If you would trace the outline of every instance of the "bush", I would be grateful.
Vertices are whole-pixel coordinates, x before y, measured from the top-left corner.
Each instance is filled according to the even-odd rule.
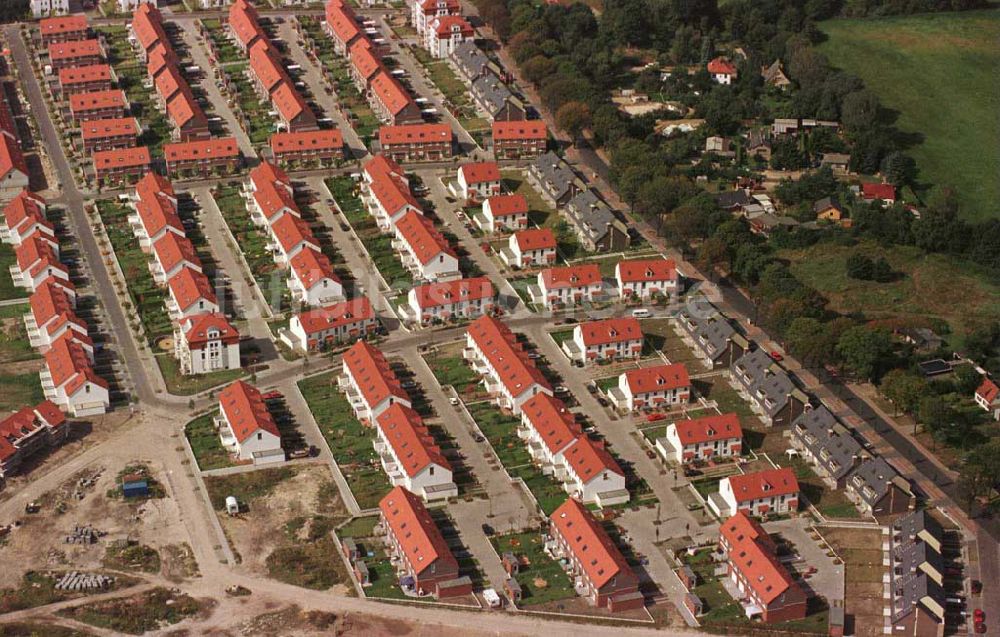
[[[846,260],[846,272],[848,277],[854,279],[881,282],[887,282],[893,279],[894,273],[891,267],[884,257],[879,257],[874,260],[860,253],[854,253]]]

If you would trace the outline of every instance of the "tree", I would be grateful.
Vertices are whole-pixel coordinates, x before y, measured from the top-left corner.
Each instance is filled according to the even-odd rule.
[[[837,334],[832,332],[829,325],[815,318],[809,317],[798,317],[791,321],[785,333],[785,342],[790,351],[807,365],[820,366],[831,363],[836,355]]]
[[[866,88],[849,94],[844,98],[841,108],[841,117],[842,123],[849,133],[867,130],[873,128],[878,119],[879,109],[879,102],[877,96]]]
[[[562,105],[556,113],[556,119],[558,126],[569,134],[575,144],[584,129],[590,126],[591,120],[590,108],[584,103],[576,101],[570,101]]]
[[[897,368],[886,373],[881,382],[880,389],[883,395],[892,402],[897,410],[901,410],[905,413],[912,413],[918,408],[920,400],[926,390],[926,382],[921,378],[902,369]]]
[[[525,79],[534,84],[540,84],[542,81],[556,73],[558,69],[558,64],[553,60],[543,55],[536,55],[519,66]]]
[[[889,153],[883,158],[880,171],[887,182],[892,184],[897,187],[901,187],[912,183],[916,175],[916,163],[913,158],[898,151],[894,151]]]
[[[975,447],[966,457],[962,464],[959,488],[966,502],[966,507],[970,509],[975,498],[990,494],[1000,482],[1000,438],[995,438],[986,444]]]
[[[893,351],[890,337],[887,331],[879,329],[871,329],[865,326],[855,326],[845,331],[838,341],[836,348],[837,352],[841,356],[845,367],[857,378],[871,381],[880,368],[885,365]]]
[[[868,257],[856,251],[848,257],[845,264],[847,277],[862,280],[871,280],[873,275],[874,265],[873,261]]]

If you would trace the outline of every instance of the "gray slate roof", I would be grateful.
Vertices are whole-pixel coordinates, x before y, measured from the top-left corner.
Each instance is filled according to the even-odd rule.
[[[929,515],[923,510],[917,510],[897,518],[893,524],[893,529],[905,538],[912,540],[922,534],[928,534],[940,543],[943,539],[943,529],[939,522]]]
[[[719,208],[729,209],[737,207],[742,207],[750,204],[754,202],[751,196],[743,189],[737,189],[737,190],[721,192],[715,195],[715,200]]]
[[[892,618],[893,622],[897,622],[914,610],[917,604],[926,598],[934,599],[943,607],[945,603],[945,595],[943,589],[923,573],[901,576],[893,581],[893,601]]]
[[[490,59],[477,47],[473,41],[468,40],[459,44],[452,53],[451,57],[453,61],[463,74],[469,77],[475,77],[485,71]]]
[[[940,575],[944,574],[944,560],[938,552],[923,541],[915,541],[895,545],[893,549],[892,568],[901,577],[908,573],[920,572],[921,567],[928,568]]]
[[[508,101],[517,101],[517,99],[505,84],[495,77],[487,74],[479,77],[472,83],[471,90],[478,104],[492,116],[497,114],[504,108]]]
[[[850,483],[860,498],[872,507],[888,493],[892,481],[900,475],[883,457],[877,456],[862,463],[854,472],[850,479]],[[870,492],[865,489],[866,485],[870,490]]]
[[[584,190],[571,199],[566,206],[567,216],[580,233],[593,242],[598,241],[608,233],[616,218],[608,206],[602,201],[590,190]]]
[[[759,402],[769,417],[773,417],[787,404],[790,395],[796,388],[790,377],[776,365],[767,352],[759,349],[747,353],[731,365],[732,374],[748,393],[762,398]],[[744,380],[743,375],[744,371],[749,376],[749,380]]]
[[[536,158],[530,169],[550,197],[557,200],[564,196],[569,192],[576,177],[574,171],[557,155],[550,151]]]
[[[682,327],[693,339],[703,354],[712,360],[717,360],[727,349],[729,341],[737,331],[725,318],[718,314],[708,317],[694,317],[689,309],[685,308],[679,312],[678,318]]]
[[[855,459],[863,454],[863,449],[860,443],[852,437],[850,431],[835,419],[833,415],[824,405],[814,409],[806,411],[793,422],[791,432],[810,453],[831,478],[838,480],[848,475],[854,467]]]

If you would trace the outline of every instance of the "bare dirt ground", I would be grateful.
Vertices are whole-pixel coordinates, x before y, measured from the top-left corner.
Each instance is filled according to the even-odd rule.
[[[836,552],[845,562],[845,611],[847,624],[845,634],[853,634],[859,637],[875,637],[882,634],[882,577],[884,569],[882,565],[881,534],[877,529],[826,528],[824,532],[824,536]]]
[[[116,486],[118,473],[135,459],[108,457],[84,467],[69,479],[37,500],[42,507],[38,513],[21,515],[21,525],[13,530],[0,550],[0,563],[18,566],[0,570],[0,587],[18,586],[25,571],[43,568],[100,571],[105,553],[106,542],[125,539],[148,546],[158,551],[169,566],[170,576],[179,580],[197,572],[185,558],[187,538],[178,508],[168,491],[166,497],[132,501],[108,498],[107,492]],[[66,543],[66,539],[78,525],[90,525],[104,535],[94,544]],[[152,474],[162,485],[163,479],[153,470]],[[163,548],[171,546],[169,555],[165,557]]]
[[[293,537],[300,541],[308,535],[313,516],[321,515],[345,520],[349,516],[332,482],[328,468],[323,465],[299,465],[293,475],[283,480],[265,494],[246,500],[241,493],[234,493],[247,508],[237,516],[229,516],[220,511],[216,512],[233,549],[240,557],[243,567],[256,574],[269,575],[266,559],[277,548],[287,545]],[[210,492],[214,487],[210,478],[207,482]],[[353,587],[348,583],[343,588],[342,593]],[[303,518],[308,518],[300,526],[296,523]]]

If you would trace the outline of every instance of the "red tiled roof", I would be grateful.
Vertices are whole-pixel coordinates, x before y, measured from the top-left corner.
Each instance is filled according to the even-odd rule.
[[[77,84],[82,84],[97,81],[110,81],[111,77],[111,67],[107,64],[95,64],[79,67],[70,67],[59,69],[59,81],[61,86]]]
[[[734,75],[737,71],[735,65],[725,58],[721,57],[716,57],[707,64],[707,69],[710,74],[721,74]]]
[[[50,60],[68,60],[94,56],[103,56],[99,42],[95,39],[90,39],[55,43],[50,44],[48,49]]]
[[[514,234],[515,239],[521,252],[534,250],[555,249],[557,245],[555,236],[551,229],[544,228],[519,231]]]
[[[156,46],[148,53],[147,70],[149,77],[154,79],[169,66],[178,64],[179,60],[173,50],[168,49],[164,46]]]
[[[543,140],[547,138],[547,130],[542,120],[522,120],[518,121],[494,121],[492,125],[492,136],[494,141],[519,140]]]
[[[438,255],[443,253],[457,259],[457,255],[444,236],[434,226],[433,221],[418,212],[411,210],[400,218],[396,225],[396,230],[409,247],[415,258],[422,264],[427,264]]]
[[[382,352],[366,342],[359,341],[342,355],[342,360],[357,384],[360,392],[370,406],[374,407],[391,396],[409,403],[410,398],[402,388],[399,381]]]
[[[882,200],[895,201],[896,197],[896,192],[895,188],[892,184],[880,183],[865,183],[861,185],[864,200],[873,200],[878,199]]]
[[[586,346],[625,342],[633,340],[642,340],[643,334],[638,320],[631,317],[625,318],[616,318],[590,321],[577,326],[581,331],[583,342]]]
[[[372,92],[391,115],[395,115],[401,112],[408,106],[415,103],[413,98],[399,82],[381,69],[370,81]],[[383,144],[387,141],[383,133],[388,128],[402,128],[382,126],[379,131],[380,140]],[[389,143],[397,142],[401,140],[392,138]],[[414,141],[408,139],[404,141]]]
[[[163,148],[164,156],[168,162],[193,161],[208,159],[229,158],[239,157],[240,152],[235,138],[229,137],[227,138],[216,138],[205,140],[166,144]]]
[[[18,142],[7,135],[0,134],[0,178],[4,178],[14,170],[17,170],[28,176],[28,169],[22,151]]]
[[[451,465],[444,456],[426,427],[418,413],[411,408],[395,403],[377,417],[377,427],[392,448],[399,463],[409,477],[414,478],[433,463],[451,472]]]
[[[242,443],[258,431],[262,430],[280,438],[280,433],[258,389],[241,380],[237,380],[219,393],[219,404],[238,442]]]
[[[390,126],[382,126],[379,130],[379,139],[384,149],[386,145],[399,144],[424,143],[445,141],[451,143],[454,134],[448,124],[414,124],[412,125]]]
[[[60,16],[41,19],[38,24],[40,33],[43,38],[47,36],[85,31],[88,29],[88,21],[86,16],[81,14],[73,14],[75,15]]]
[[[16,452],[16,445],[23,438],[36,432],[46,426],[57,429],[66,422],[66,418],[56,405],[50,401],[46,400],[33,407],[24,407],[6,418],[0,421],[0,460],[6,460]]]
[[[252,8],[248,8],[247,3],[236,3],[230,6],[228,20],[231,29],[233,33],[245,48],[252,43],[254,39],[258,37],[266,39],[267,36],[258,23],[256,17],[256,12]]]
[[[7,227],[12,231],[16,231],[26,222],[30,224],[37,222],[44,224],[51,228],[51,224],[47,221],[44,210],[45,202],[43,198],[29,190],[24,189],[5,206],[3,213]]]
[[[728,559],[737,569],[754,592],[761,603],[768,604],[790,589],[798,587],[786,569],[779,562],[774,551],[774,545],[767,533],[757,522],[740,511],[723,523],[720,528],[720,533],[730,547]]]
[[[449,37],[454,32],[460,32],[463,36],[472,37],[474,32],[472,27],[464,17],[457,15],[448,15],[435,18],[434,23],[435,32],[440,40]]]
[[[622,261],[618,263],[618,268],[622,281],[627,283],[668,281],[677,279],[676,262],[672,259],[641,259],[635,260]]]
[[[318,243],[313,234],[308,224],[299,217],[295,215],[286,214],[281,216],[278,220],[271,225],[272,232],[286,254],[298,245],[304,242],[313,246],[318,247]]]
[[[95,151],[92,156],[94,164],[96,170],[102,171],[125,167],[128,168],[149,166],[151,162],[150,152],[146,146],[122,149],[116,149],[101,151]]]
[[[678,421],[674,423],[679,440],[683,445],[696,444],[720,440],[725,440],[735,438],[742,438],[742,432],[737,414],[733,413],[706,416],[701,418]]]
[[[368,176],[370,180],[374,180],[377,175],[390,175],[396,177],[401,181],[406,182],[405,172],[398,162],[387,156],[382,154],[378,154],[373,156],[365,165],[363,169]]]
[[[168,38],[163,27],[162,16],[157,8],[148,3],[142,3],[133,13],[133,18],[131,24],[133,32],[140,45],[144,51],[149,51],[152,46],[158,42],[162,43],[165,47],[169,46]]]
[[[984,378],[982,382],[976,390],[976,394],[980,396],[987,404],[991,404],[999,398],[1000,398],[1000,387],[989,378]]]
[[[420,6],[424,13],[428,15],[434,13],[438,10],[438,0],[420,0]],[[449,13],[453,14],[461,11],[460,5],[458,0],[445,0],[446,8]]]
[[[195,315],[184,319],[181,323],[181,328],[189,348],[194,349],[201,349],[212,340],[219,340],[227,345],[238,344],[240,337],[239,333],[222,314],[213,312]],[[209,334],[214,331],[218,335],[210,338]]]
[[[555,510],[550,517],[551,522],[583,568],[592,584],[599,589],[615,578],[626,578],[634,580],[635,576],[621,552],[604,529],[581,503],[573,499],[568,499],[565,503]]]
[[[309,248],[305,248],[295,255],[290,261],[290,268],[307,291],[324,279],[328,279],[338,283],[340,279],[335,273],[331,262],[322,252]]]
[[[15,255],[18,266],[22,272],[32,274],[39,271],[41,267],[52,267],[65,272],[66,268],[60,263],[50,242],[44,239],[36,233],[24,240],[20,245],[15,247]]]
[[[543,393],[539,393],[524,403],[522,407],[522,415],[538,433],[543,442],[552,454],[556,454],[565,449],[583,434],[581,427],[577,424],[574,416],[566,407],[562,401]]]
[[[121,118],[90,120],[81,123],[81,131],[83,140],[101,139],[125,136],[129,135],[134,137],[139,134],[139,128],[135,118],[131,117]]]
[[[66,395],[73,395],[85,382],[89,381],[96,385],[108,389],[108,384],[104,379],[96,375],[91,366],[85,349],[76,339],[75,333],[71,331],[65,334],[54,342],[51,347],[44,355],[46,366],[51,376],[55,387],[65,387]]]
[[[799,486],[793,470],[789,468],[777,468],[748,474],[729,476],[729,480],[737,502],[751,501],[765,497],[772,497],[795,494],[799,493]]]
[[[625,371],[626,381],[633,395],[656,391],[682,388],[691,386],[688,372],[684,364],[676,363]]]
[[[273,134],[270,139],[270,147],[275,154],[300,151],[335,150],[341,150],[344,145],[342,133],[337,128],[317,131],[299,132],[286,132]]]
[[[477,319],[469,325],[467,332],[473,339],[512,396],[517,397],[536,384],[551,391],[551,387],[542,373],[527,356],[508,327],[500,321],[490,316],[484,316]]]
[[[438,570],[457,569],[458,565],[445,540],[419,497],[398,485],[380,501],[379,506],[384,519],[417,577],[433,564],[438,564]]]
[[[71,112],[76,113],[109,108],[126,107],[127,103],[126,97],[124,91],[117,89],[112,90],[74,94],[69,98]]]
[[[168,273],[178,265],[185,262],[200,268],[202,264],[189,238],[168,232],[153,244],[152,248],[164,272]]]
[[[271,92],[271,99],[274,106],[283,120],[287,122],[292,122],[300,117],[304,116],[308,119],[315,119],[314,115],[301,95],[293,86],[290,82],[282,82]]]
[[[186,83],[179,70],[176,65],[168,65],[162,74],[157,76],[154,83],[157,93],[164,102],[169,102],[174,96]]]
[[[375,315],[370,302],[367,297],[359,297],[324,307],[310,310],[300,313],[298,317],[303,329],[308,336],[325,330],[368,320],[374,319]]]
[[[154,172],[150,172],[145,174],[136,184],[136,193],[140,200],[149,200],[162,194],[170,198],[175,198],[175,193],[172,184],[166,177]]]
[[[328,4],[326,10],[326,20],[335,37],[345,43],[349,43],[356,37],[360,36],[360,31],[353,17],[353,13],[349,13],[349,9],[345,6],[339,6]]]
[[[270,93],[279,83],[291,81],[285,70],[275,51],[266,40],[259,40],[250,49],[250,67],[265,91]]]
[[[362,37],[352,44],[349,50],[349,56],[351,63],[358,75],[367,82],[382,68],[382,63],[372,50],[370,41],[366,37]]]
[[[494,196],[487,198],[492,215],[495,219],[510,216],[522,214],[527,214],[528,210],[527,199],[522,195],[515,194],[511,195],[504,195]]]
[[[501,177],[499,167],[496,162],[477,162],[464,164],[459,167],[459,171],[463,176],[466,183],[470,185],[500,181]]]
[[[540,274],[547,289],[556,289],[568,287],[583,287],[600,283],[602,279],[598,265],[594,264],[586,264],[588,265],[556,267],[543,270]]]
[[[575,475],[585,484],[598,477],[605,471],[624,476],[624,472],[606,449],[603,442],[594,441],[584,435],[563,454],[570,470]]]
[[[390,166],[378,160],[384,156],[379,155],[365,167],[371,181],[368,187],[372,195],[389,215],[393,215],[404,207],[408,205],[417,210],[421,210],[420,204],[412,194],[407,182],[399,176],[402,172],[390,171]]]
[[[144,229],[149,237],[153,238],[162,230],[167,227],[173,228],[183,235],[185,231],[179,216],[170,200],[163,196],[150,193],[145,196],[140,195],[140,199],[135,203],[136,210]]]
[[[302,216],[294,200],[293,194],[279,182],[261,179],[255,180],[256,188],[252,195],[263,216],[270,221],[279,211],[284,210],[296,216]]]
[[[285,171],[276,164],[265,160],[263,161],[250,171],[249,175],[255,186],[259,188],[262,184],[269,183],[273,184],[279,182],[290,189],[290,179]]]
[[[201,298],[213,305],[217,305],[216,297],[207,276],[190,268],[185,267],[168,281],[169,289],[182,312],[189,308]]]
[[[184,84],[167,104],[167,113],[175,126],[180,129],[193,122],[197,126],[207,126],[207,118],[188,85]]]
[[[71,301],[63,288],[51,281],[46,281],[36,289],[29,299],[30,308],[36,324],[40,328],[57,316],[64,315],[76,318]]]
[[[419,285],[413,288],[417,303],[420,308],[427,308],[485,299],[492,299],[495,294],[494,288],[487,276],[463,279]]]

